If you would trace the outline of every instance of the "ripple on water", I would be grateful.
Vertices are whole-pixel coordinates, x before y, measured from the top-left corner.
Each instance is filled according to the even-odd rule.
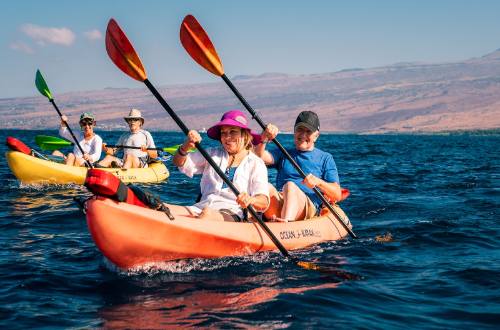
[[[497,328],[500,290],[500,228],[498,224],[500,185],[498,149],[500,137],[446,136],[389,136],[321,135],[317,146],[332,153],[338,166],[342,185],[350,189],[352,195],[341,204],[354,224],[354,231],[360,238],[320,244],[291,253],[299,259],[360,276],[355,280],[345,280],[333,275],[304,269],[285,261],[280,253],[264,253],[246,257],[205,260],[200,259],[145,265],[129,271],[120,270],[104,259],[89,235],[85,219],[72,201],[72,197],[89,194],[82,186],[33,186],[19,184],[6,165],[0,168],[0,198],[3,206],[0,211],[0,325],[4,328],[114,328],[153,329],[187,327],[236,328],[335,328],[398,329],[405,327],[431,329]],[[193,203],[199,191],[199,179],[188,179],[167,162],[171,176],[168,183],[139,185],[159,194],[163,201],[185,204]],[[156,145],[167,146],[182,142],[184,138],[180,133],[154,132]],[[18,135],[29,144],[39,132],[1,131],[0,136]],[[121,132],[101,132],[106,141],[115,141]],[[293,146],[291,136],[285,135],[279,140],[286,146]],[[203,142],[210,146],[217,142],[205,138]],[[272,181],[276,173],[272,168],[269,172]]]

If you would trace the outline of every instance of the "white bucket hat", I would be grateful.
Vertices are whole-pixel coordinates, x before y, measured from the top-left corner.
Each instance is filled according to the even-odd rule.
[[[141,119],[143,124],[144,122],[144,118],[143,118],[140,110],[134,108],[132,109],[131,109],[128,116],[124,117],[125,121],[127,121],[129,119]]]

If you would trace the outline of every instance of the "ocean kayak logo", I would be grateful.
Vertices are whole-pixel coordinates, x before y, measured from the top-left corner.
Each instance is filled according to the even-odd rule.
[[[137,176],[135,175],[121,175],[119,171],[116,171],[115,174],[120,180],[125,181],[137,180]]]
[[[307,228],[303,229],[280,231],[279,235],[282,240],[297,239],[311,237],[315,237],[319,238],[322,236],[320,231],[314,231],[313,229]]]

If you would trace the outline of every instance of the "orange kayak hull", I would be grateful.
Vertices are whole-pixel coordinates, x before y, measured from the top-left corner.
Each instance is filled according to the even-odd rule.
[[[89,200],[86,204],[87,224],[95,244],[107,259],[120,268],[128,269],[151,263],[193,258],[212,258],[249,255],[262,251],[277,251],[276,247],[257,223],[247,222],[243,223],[202,220],[194,218],[176,216],[176,220],[171,220],[162,212],[124,203],[120,203],[106,198],[99,197]],[[266,223],[285,248],[291,250],[298,249],[322,242],[340,240],[347,236],[347,232],[331,214],[307,220],[287,223]],[[335,206],[340,215],[345,216],[344,212],[337,206]]]

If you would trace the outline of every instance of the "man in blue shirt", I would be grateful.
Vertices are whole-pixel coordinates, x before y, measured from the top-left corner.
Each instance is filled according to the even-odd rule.
[[[332,155],[314,147],[319,135],[320,124],[317,114],[311,111],[302,111],[297,118],[294,127],[294,138],[295,148],[287,150],[290,155],[307,175],[304,180],[290,162],[278,149],[266,151],[266,142],[272,140],[278,135],[278,128],[272,124],[268,125],[262,134],[262,143],[255,147],[255,153],[265,161],[266,165],[277,168],[278,173],[276,181],[276,188],[271,185],[270,191],[271,203],[264,215],[270,220],[286,222],[310,218],[318,214],[321,207],[321,202],[312,189],[316,186],[329,200],[336,201],[341,200],[341,189],[336,165]]]

